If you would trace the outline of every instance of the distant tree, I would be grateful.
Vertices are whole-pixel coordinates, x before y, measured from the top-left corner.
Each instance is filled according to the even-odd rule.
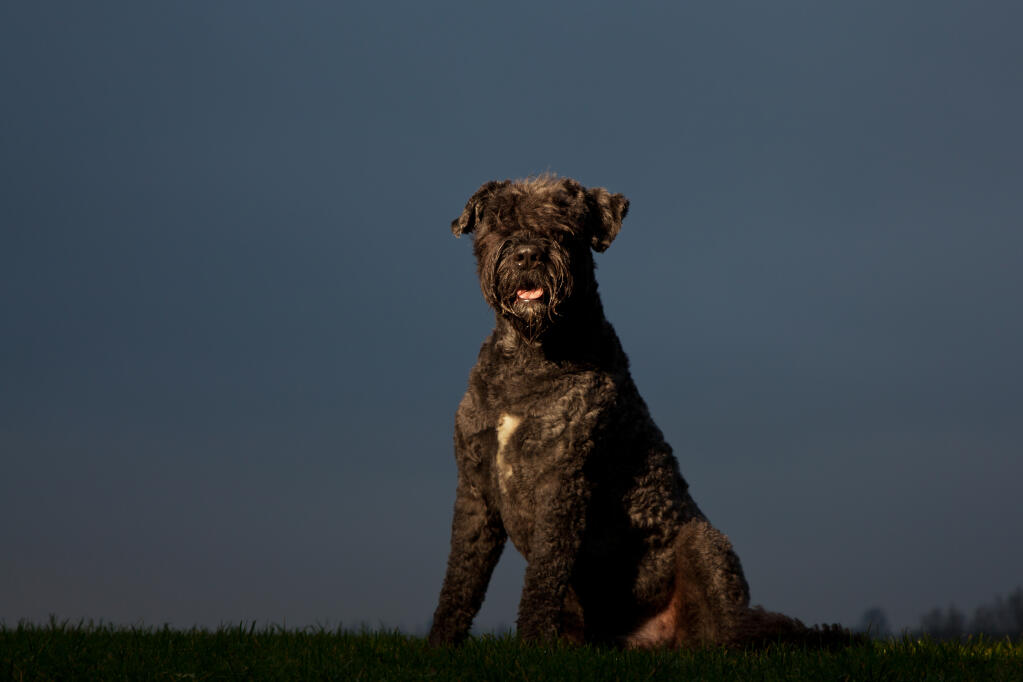
[[[921,634],[933,636],[937,637],[937,633],[943,631],[944,623],[944,614],[941,608],[935,608],[920,616],[920,630]]]
[[[855,631],[866,633],[875,638],[885,638],[890,636],[891,632],[887,615],[883,609],[879,607],[872,607],[864,612]]]
[[[1010,634],[1015,637],[1023,637],[1023,587],[1017,587],[1016,591],[1011,593],[1007,600],[1008,619],[1011,625],[1011,630]]]
[[[950,604],[947,610],[935,608],[921,616],[919,633],[939,639],[955,639],[970,635],[984,635],[996,638],[1007,637],[1023,641],[1023,587],[1018,587],[1005,598],[995,597],[993,602],[977,607],[968,622],[963,613]],[[881,609],[869,609],[863,616],[864,623],[869,619],[876,617],[873,613]],[[863,625],[858,629],[863,630]]]
[[[969,633],[974,634],[982,634],[994,637],[1009,637],[1016,638],[1023,637],[1023,588],[1018,588],[1005,599],[997,596],[993,603],[979,606],[975,611],[969,626]]]
[[[963,637],[966,633],[966,619],[963,613],[956,609],[954,605],[950,605],[947,611],[937,608],[921,616],[921,630],[923,634],[928,635],[936,639],[955,639]]]

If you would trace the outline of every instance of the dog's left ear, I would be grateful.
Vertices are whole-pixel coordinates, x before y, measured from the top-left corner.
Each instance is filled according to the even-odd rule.
[[[451,223],[452,232],[457,237],[475,230],[480,219],[483,208],[496,191],[509,184],[509,180],[503,181],[490,181],[481,186],[470,198],[460,216]]]
[[[605,251],[618,234],[629,207],[629,200],[623,195],[619,193],[613,194],[602,188],[594,188],[586,190],[586,199],[590,207],[591,239],[591,247],[598,252]]]

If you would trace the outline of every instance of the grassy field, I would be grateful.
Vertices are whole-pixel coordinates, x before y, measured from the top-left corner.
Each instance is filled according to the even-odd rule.
[[[316,630],[296,631],[234,627],[211,631],[113,627],[54,623],[43,626],[0,627],[0,680],[10,680],[586,680],[1023,680],[1023,644],[978,640],[961,643],[943,643],[912,639],[865,644],[828,652],[774,646],[758,653],[716,650],[639,652],[564,646],[550,647],[528,646],[509,636],[476,638],[458,649],[430,649],[423,639],[395,633],[384,633]]]

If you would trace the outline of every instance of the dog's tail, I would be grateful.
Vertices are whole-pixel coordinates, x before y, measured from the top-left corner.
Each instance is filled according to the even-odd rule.
[[[867,639],[864,635],[852,632],[838,624],[827,624],[808,627],[797,619],[780,613],[768,611],[759,606],[747,609],[746,613],[736,622],[727,645],[734,648],[753,649],[779,644],[818,649],[836,649],[864,643]]]

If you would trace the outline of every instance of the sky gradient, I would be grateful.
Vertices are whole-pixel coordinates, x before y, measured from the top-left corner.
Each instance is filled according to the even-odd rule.
[[[634,377],[705,513],[734,541],[756,602],[812,622],[856,623],[867,607],[882,606],[896,628],[917,625],[925,610],[954,603],[965,611],[1023,584],[1023,360],[1023,131],[1023,6],[1016,2],[698,3],[343,3],[342,2],[6,3],[0,12],[0,400],[0,622],[62,618],[187,627],[231,622],[427,627],[443,577],[454,488],[452,418],[479,345],[494,322],[476,285],[469,239],[453,240],[448,225],[483,182],[552,171],[629,196],[631,209],[616,243],[596,260],[605,309],[632,361]],[[476,624],[485,629],[513,624],[524,563],[509,545]]]

